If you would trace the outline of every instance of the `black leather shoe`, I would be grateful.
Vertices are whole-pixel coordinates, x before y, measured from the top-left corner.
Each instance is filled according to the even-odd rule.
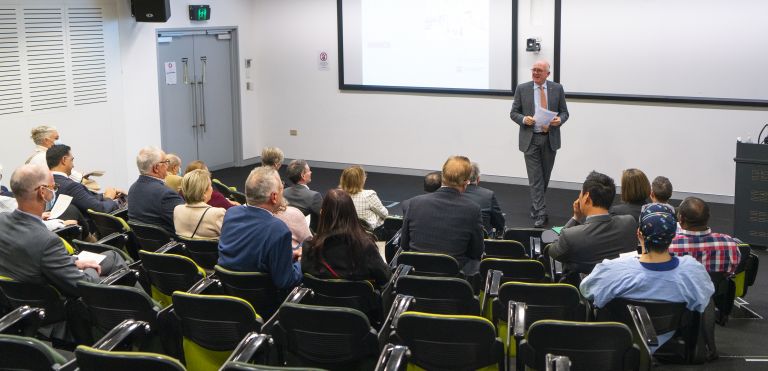
[[[546,215],[542,215],[537,218],[536,219],[534,223],[534,228],[542,228],[546,225],[548,221],[548,217]]]

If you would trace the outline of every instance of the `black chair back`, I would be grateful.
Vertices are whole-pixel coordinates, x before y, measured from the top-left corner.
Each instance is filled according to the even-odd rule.
[[[55,288],[49,285],[41,285],[30,283],[23,283],[4,276],[0,276],[0,292],[3,295],[5,304],[10,306],[10,310],[26,305],[33,308],[40,308],[45,310],[45,318],[40,325],[46,325],[65,320],[65,300]]]
[[[473,289],[466,280],[457,278],[435,277],[425,277],[408,275],[399,278],[396,284],[393,297],[398,294],[413,296],[416,300],[410,305],[409,310],[428,313],[443,314],[480,315],[480,305],[478,299],[473,293]]]
[[[551,353],[566,356],[571,360],[571,371],[597,371],[634,370],[638,368],[640,363],[640,352],[638,347],[633,344],[632,332],[625,324],[613,322],[578,322],[546,320],[533,323],[528,330],[527,338],[521,342],[518,357],[522,357],[523,364],[537,370],[545,370],[546,354]]]
[[[428,314],[408,311],[402,314],[398,320],[393,336],[402,344],[408,347],[411,352],[410,363],[428,370],[470,370],[483,369],[489,366],[497,366],[499,370],[504,370],[504,352],[503,345],[497,337],[495,328],[487,319],[476,316],[457,316]]]
[[[285,360],[289,366],[305,366],[344,370],[363,369],[372,369],[379,351],[377,332],[371,327],[367,318],[362,312],[348,308],[318,306],[292,303],[284,303],[278,312],[273,334],[276,345],[284,351]]]
[[[303,286],[312,290],[314,294],[305,298],[302,303],[306,304],[350,308],[358,310],[366,315],[370,322],[374,327],[378,327],[381,323],[383,319],[382,302],[381,295],[376,291],[371,283],[367,281],[355,281],[339,279],[320,279],[308,274],[304,274],[303,282]]]
[[[105,333],[127,319],[144,321],[153,326],[161,308],[144,292],[140,289],[128,286],[108,285],[80,281],[77,288],[81,294],[81,299],[86,305],[90,314],[91,321],[97,328]]]
[[[513,281],[538,283],[543,282],[551,282],[546,278],[544,265],[539,261],[528,259],[506,259],[488,258],[481,261],[479,270],[481,277],[487,277],[489,270],[497,270],[503,272],[501,283]]]
[[[277,289],[268,273],[254,272],[240,272],[232,271],[218,265],[215,265],[214,269],[216,276],[221,283],[223,292],[227,295],[241,298],[249,302],[260,315],[264,318],[270,318],[275,312],[280,305],[285,296]]]
[[[217,263],[218,259],[218,239],[191,239],[179,236],[176,236],[176,239],[184,244],[186,255],[190,257],[197,264],[203,268],[209,270],[213,270]]]
[[[533,251],[532,252],[531,239],[532,237],[541,240],[542,234],[544,231],[544,229],[534,228],[509,228],[505,230],[503,237],[504,240],[514,240],[519,242],[522,244],[532,257],[537,254]],[[543,244],[539,247],[544,248]]]
[[[413,267],[411,274],[417,275],[439,277],[460,277],[461,275],[459,263],[456,259],[448,255],[443,254],[429,253],[403,252],[397,258],[397,265],[409,265]]]
[[[6,335],[0,334],[0,369],[5,370],[55,370],[54,365],[60,366],[66,362],[66,359],[44,343],[34,338],[11,335]]]
[[[151,251],[155,251],[169,242],[173,240],[173,236],[167,231],[159,226],[133,221],[129,221],[128,224],[133,232],[141,249],[142,250]]]
[[[499,290],[498,298],[494,299],[492,303],[492,313],[495,324],[506,320],[509,300],[526,304],[526,310],[525,327],[527,328],[533,323],[539,320],[562,320],[583,322],[588,320],[588,306],[581,296],[577,288],[569,284],[508,282],[502,285]]]
[[[521,259],[530,259],[530,258],[523,244],[517,241],[511,240],[498,240],[486,239],[484,242],[484,251],[483,258]]]

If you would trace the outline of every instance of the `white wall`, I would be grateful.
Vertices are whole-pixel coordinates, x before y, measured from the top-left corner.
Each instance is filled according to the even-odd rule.
[[[5,167],[5,185],[13,169],[25,160],[33,147],[28,134],[31,127],[44,123],[60,126],[63,141],[75,147],[79,169],[110,169],[103,184],[128,187],[137,174],[133,158],[141,146],[160,144],[160,121],[157,82],[155,31],[159,28],[238,26],[244,160],[254,159],[265,145],[280,146],[288,157],[336,163],[352,163],[393,168],[394,173],[408,169],[438,169],[450,154],[464,154],[481,164],[484,174],[499,176],[510,182],[521,182],[526,178],[523,156],[517,149],[518,128],[508,117],[512,98],[351,92],[338,91],[336,0],[209,0],[213,20],[200,24],[187,21],[187,6],[196,0],[172,0],[172,19],[164,24],[137,23],[130,17],[129,0],[109,0],[115,3],[119,33],[120,76],[111,107],[94,118],[74,108],[41,115],[23,115],[0,119],[2,138],[0,161]],[[733,196],[735,137],[755,136],[768,116],[765,109],[740,109],[712,106],[633,104],[569,100],[571,118],[563,128],[563,148],[559,151],[553,175],[554,182],[580,183],[592,168],[618,178],[622,169],[636,166],[652,177],[662,174],[670,177],[677,191]],[[541,56],[520,52],[518,74],[525,81],[530,64],[539,57],[552,58],[553,0],[520,0],[520,37],[541,36],[543,45]],[[329,52],[331,67],[329,71],[318,71],[317,54],[322,50]],[[254,67],[246,73],[243,60],[253,57]],[[255,85],[253,92],[244,90],[247,80]],[[299,136],[289,136],[289,129],[298,129]],[[0,4],[19,2],[0,0]]]
[[[289,158],[305,158],[309,160],[416,169],[438,169],[449,154],[463,154],[480,163],[485,174],[517,178],[526,178],[523,156],[517,149],[518,127],[508,118],[512,98],[382,93],[342,92],[338,90],[336,0],[255,0],[253,19],[257,54],[255,71],[258,92],[249,103],[258,106],[257,119],[266,144],[280,146]],[[744,109],[710,106],[635,104],[569,100],[570,119],[563,128],[563,148],[559,150],[552,181],[580,183],[590,170],[595,169],[619,179],[622,169],[633,167],[642,168],[651,178],[662,174],[671,178],[676,191],[733,196],[735,137],[756,136],[767,116],[765,109]],[[543,49],[540,55],[520,52],[520,81],[529,80],[529,66],[538,58],[553,58],[553,0],[520,0],[520,40],[533,36],[542,36]],[[329,52],[331,65],[330,71],[318,71],[317,54],[321,49]],[[289,129],[298,129],[298,137],[289,136]],[[659,71],[673,78],[675,71]]]
[[[188,5],[201,3],[193,0],[171,0],[171,18],[166,23],[137,23],[130,15],[129,0],[117,0],[119,4],[122,66],[125,94],[124,100],[126,135],[126,166],[136,177],[137,173],[134,158],[139,149],[147,145],[160,145],[160,118],[157,67],[157,54],[156,33],[157,29],[168,29],[237,26],[239,38],[239,61],[241,89],[241,101],[245,102],[249,92],[245,90],[246,77],[244,60],[254,54],[255,43],[253,42],[256,32],[252,24],[253,0],[209,0],[204,3],[211,5],[211,20],[204,22],[193,22],[188,19]],[[244,158],[257,156],[262,146],[259,122],[254,119],[256,107],[243,103],[241,119],[243,123]],[[186,162],[192,159],[182,159]]]

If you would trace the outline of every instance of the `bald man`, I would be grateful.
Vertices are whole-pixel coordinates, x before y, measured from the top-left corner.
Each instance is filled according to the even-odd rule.
[[[554,163],[556,152],[560,147],[560,126],[568,120],[569,116],[563,88],[560,84],[546,80],[550,73],[550,64],[544,60],[535,62],[531,68],[532,76],[532,81],[521,84],[516,88],[510,118],[520,126],[519,137],[519,150],[524,153],[531,197],[530,217],[535,220],[534,227],[541,228],[549,222],[546,208],[545,197]],[[547,123],[536,123],[534,117],[537,107],[553,111],[558,113],[554,119]]]
[[[17,209],[9,213],[0,213],[0,258],[0,275],[9,277],[22,282],[53,285],[67,296],[78,296],[77,281],[99,282],[99,275],[106,275],[125,265],[124,261],[113,252],[105,252],[106,258],[99,264],[93,261],[81,260],[68,254],[61,240],[55,233],[48,231],[42,220],[42,215],[46,208],[46,204],[54,201],[57,188],[51,173],[47,168],[32,164],[20,166],[12,175],[10,185],[18,205]]]

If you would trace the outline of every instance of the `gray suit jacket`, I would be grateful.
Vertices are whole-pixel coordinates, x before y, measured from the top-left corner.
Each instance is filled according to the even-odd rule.
[[[283,195],[288,204],[297,208],[307,215],[311,212],[319,216],[322,203],[322,195],[318,192],[310,190],[306,185],[297,185],[284,189]]]
[[[414,197],[404,204],[402,234],[400,243],[404,251],[428,252],[445,254],[453,256],[463,267],[470,260],[479,260],[484,250],[482,228],[482,220],[479,206],[462,195],[458,190],[447,187],[443,187],[434,192]]]
[[[99,277],[94,269],[86,269],[83,273],[75,265],[75,258],[68,254],[62,242],[56,234],[47,230],[42,221],[34,216],[17,210],[9,213],[0,213],[0,270],[0,275],[9,277],[21,282],[53,285],[64,294],[72,297],[79,296],[76,285],[78,281],[83,280],[95,283],[99,282]]]
[[[534,88],[533,80],[519,85],[515,89],[513,105],[510,114],[510,118],[520,126],[519,139],[519,150],[525,152],[532,142],[533,134],[533,126],[528,126],[524,124],[523,119],[526,116],[533,116],[535,112],[535,102],[533,94]],[[551,81],[547,81],[547,101],[549,110],[557,112],[561,120],[561,125],[565,123],[569,117],[568,109],[566,103],[564,91],[562,85]],[[549,133],[549,139],[550,147],[554,152],[561,147],[560,134],[560,126],[550,126]]]
[[[636,235],[637,223],[631,216],[625,215],[612,216],[607,214],[590,217],[582,224],[572,219],[563,228],[558,240],[549,246],[548,253],[552,258],[562,262],[564,266],[564,272],[573,272],[589,274],[597,263],[605,259],[610,259],[618,257],[620,253],[636,251],[638,243]]]

